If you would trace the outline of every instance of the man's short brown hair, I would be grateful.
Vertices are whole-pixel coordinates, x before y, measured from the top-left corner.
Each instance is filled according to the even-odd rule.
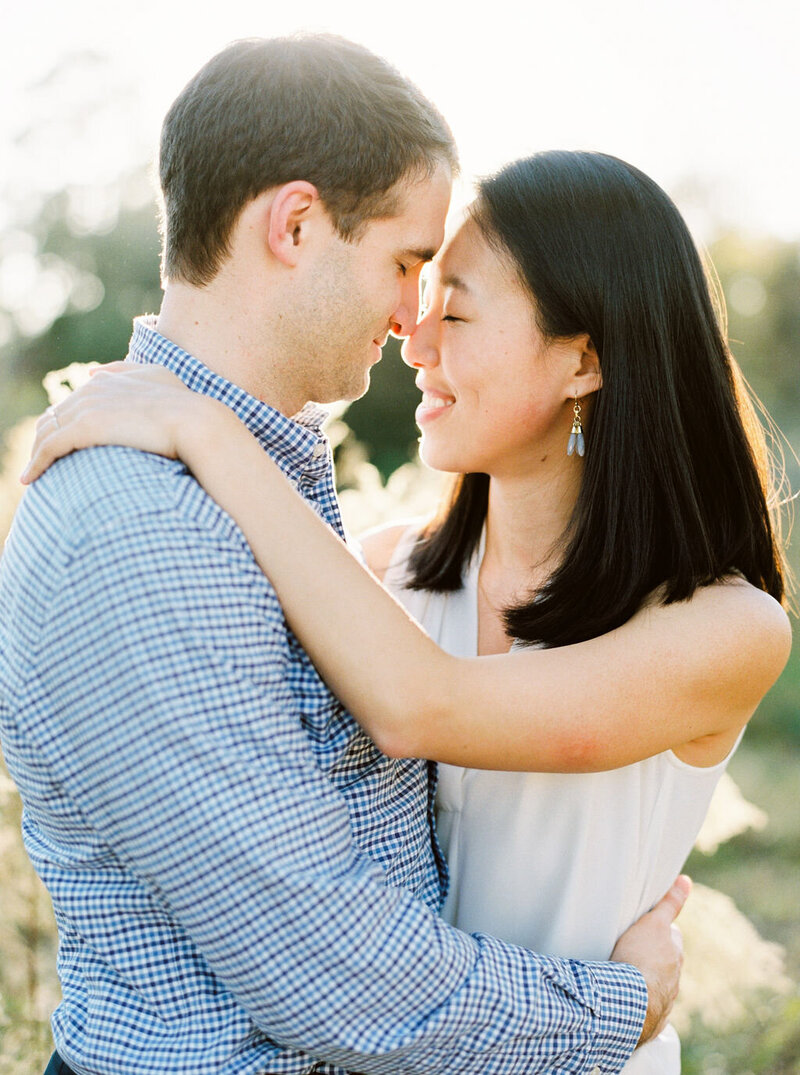
[[[298,37],[237,41],[210,60],[187,85],[172,106],[163,124],[160,152],[160,175],[163,197],[163,275],[201,286],[212,280],[227,255],[231,230],[244,205],[265,190],[297,179],[313,183],[341,236],[356,240],[367,221],[393,214],[392,187],[403,177],[431,175],[443,161],[455,172],[457,159],[452,133],[441,115],[419,90],[386,62],[362,46],[332,35],[306,35]]]

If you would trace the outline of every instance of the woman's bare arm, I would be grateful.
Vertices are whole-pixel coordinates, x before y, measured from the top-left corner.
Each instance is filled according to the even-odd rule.
[[[60,428],[41,428],[30,479],[65,451],[97,443],[123,443],[183,459],[206,490],[239,523],[258,562],[275,587],[290,624],[328,684],[385,752],[397,756],[421,756],[472,767],[566,772],[614,769],[667,749],[683,749],[685,759],[708,765],[705,743],[721,743],[725,752],[784,666],[790,647],[789,621],[775,600],[739,579],[701,589],[687,602],[646,607],[619,629],[584,643],[555,649],[519,649],[507,654],[463,660],[444,653],[360,564],[288,482],[233,413],[222,404],[164,384],[134,398],[122,375],[106,378],[119,384],[86,409],[77,396],[59,407]]]

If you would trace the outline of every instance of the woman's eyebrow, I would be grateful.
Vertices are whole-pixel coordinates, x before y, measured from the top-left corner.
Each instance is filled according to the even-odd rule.
[[[466,282],[460,277],[457,275],[452,273],[448,273],[442,276],[441,281],[442,286],[446,288],[452,288],[460,290],[468,294],[470,293],[470,289]]]

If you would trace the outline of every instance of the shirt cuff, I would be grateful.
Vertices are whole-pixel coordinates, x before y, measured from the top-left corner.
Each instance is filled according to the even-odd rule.
[[[630,1058],[638,1043],[647,1013],[648,995],[646,984],[641,972],[630,964],[609,962],[582,965],[590,976],[595,997],[593,1008],[596,1030],[595,1043],[597,1047],[588,1069],[591,1075],[613,1075],[621,1070]]]

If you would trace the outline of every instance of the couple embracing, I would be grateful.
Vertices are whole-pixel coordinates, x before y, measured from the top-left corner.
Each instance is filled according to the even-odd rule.
[[[678,875],[728,757],[789,653],[780,553],[770,518],[762,439],[718,325],[698,255],[672,202],[638,170],[604,154],[548,153],[515,163],[483,183],[461,226],[443,246],[456,151],[446,123],[412,85],[367,50],[334,37],[238,42],[210,61],[180,94],[163,124],[160,164],[164,203],[164,302],[158,317],[136,321],[129,356],[41,418],[25,495],[0,565],[0,731],[5,759],[23,797],[25,845],[54,902],[63,1000],[53,1017],[55,1075],[387,1073],[679,1072],[679,1044],[666,1021],[678,984],[681,948],[670,927],[688,892]],[[428,465],[458,475],[449,500],[426,526],[388,528],[364,540],[368,573],[345,542],[319,403],[360,397],[389,333],[404,337],[404,360],[419,372],[421,452]],[[423,311],[419,306],[419,272],[433,259]]]

